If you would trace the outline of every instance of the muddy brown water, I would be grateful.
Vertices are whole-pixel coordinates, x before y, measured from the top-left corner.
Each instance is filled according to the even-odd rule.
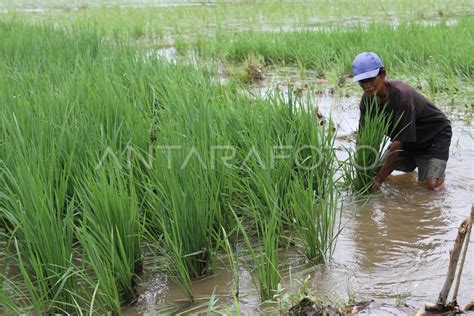
[[[403,302],[420,309],[424,303],[436,300],[445,279],[451,249],[460,223],[469,215],[474,199],[474,169],[471,164],[474,159],[474,129],[470,124],[473,112],[471,104],[465,107],[466,100],[460,96],[456,108],[447,105],[446,97],[439,96],[434,99],[452,121],[453,135],[446,177],[446,192],[431,192],[423,184],[418,182],[416,172],[408,173],[396,172],[388,178],[380,194],[373,196],[367,201],[353,201],[346,197],[341,219],[343,229],[338,239],[334,254],[329,264],[316,266],[306,264],[302,255],[291,249],[286,255],[289,267],[283,271],[283,287],[295,290],[297,281],[310,275],[312,282],[311,288],[320,296],[335,303],[352,298],[359,300],[375,299],[380,303],[393,304]],[[232,274],[222,266],[212,277],[194,283],[193,287],[197,297],[196,303],[190,304],[175,285],[157,271],[147,270],[140,287],[141,296],[138,304],[125,310],[126,315],[151,315],[163,313],[205,313],[210,296],[214,292],[221,306],[232,305],[231,293],[233,288]],[[316,103],[324,114],[330,113],[338,128],[338,147],[351,146],[351,137],[345,137],[356,129],[359,115],[358,108],[359,95],[338,97],[329,93],[316,97]],[[249,271],[241,264],[240,269],[239,303],[242,314],[268,314],[271,307],[259,304],[258,293]],[[471,244],[467,256],[458,296],[458,301],[462,307],[474,298],[474,244]],[[400,309],[379,305],[364,313],[368,315],[406,315],[410,313]],[[277,79],[267,78],[267,84],[254,86],[253,92],[265,93],[274,86]],[[341,150],[337,152],[343,159],[345,151]]]

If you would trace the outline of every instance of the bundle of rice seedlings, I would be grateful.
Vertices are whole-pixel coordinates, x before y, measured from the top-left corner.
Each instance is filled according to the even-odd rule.
[[[373,98],[365,104],[365,112],[364,121],[360,124],[356,139],[356,146],[355,151],[348,150],[349,158],[342,164],[343,168],[343,174],[345,181],[353,191],[362,194],[368,194],[373,184],[373,180],[382,163],[382,155],[389,142],[388,134],[395,128],[398,122],[392,122],[392,113],[386,113],[382,105],[377,104],[377,99]]]

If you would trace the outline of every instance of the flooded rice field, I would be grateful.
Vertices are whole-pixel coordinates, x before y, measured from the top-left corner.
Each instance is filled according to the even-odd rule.
[[[413,315],[424,303],[436,301],[448,271],[449,255],[461,223],[469,214],[474,203],[474,170],[473,85],[468,44],[454,53],[444,43],[429,43],[428,39],[458,35],[457,25],[468,31],[474,8],[469,0],[451,7],[449,1],[437,0],[411,11],[397,4],[382,0],[383,14],[347,14],[343,1],[333,8],[309,11],[288,1],[295,11],[273,2],[260,11],[247,1],[230,4],[217,1],[54,1],[0,3],[0,9],[7,17],[1,30],[7,39],[0,47],[5,59],[0,77],[7,86],[4,101],[1,171],[0,214],[5,225],[0,235],[0,260],[3,264],[0,292],[0,309],[50,314],[75,311],[136,315],[177,314],[277,314],[289,310],[289,297],[311,297],[333,306],[372,301],[361,315]],[[268,32],[309,31],[318,34],[339,26],[340,35],[348,33],[344,27],[358,26],[356,36],[367,33],[373,23],[396,25],[414,20],[421,25],[436,25],[436,32],[420,36],[436,54],[425,55],[414,49],[403,59],[383,42],[403,26],[379,34],[379,43],[395,72],[414,76],[401,78],[421,90],[451,119],[453,133],[444,191],[432,192],[411,173],[393,172],[379,192],[364,198],[351,194],[340,180],[348,150],[355,147],[361,89],[349,78],[347,39],[334,40],[334,32],[325,40],[326,50],[316,53],[303,36],[299,49],[293,41],[284,42],[278,56],[268,33],[244,47],[247,35]],[[165,158],[152,155],[145,167],[140,155],[134,162],[127,151],[128,172],[124,172],[114,150],[154,147],[173,144],[194,145],[205,151],[216,144],[239,144],[241,166],[214,171],[213,154],[203,166],[186,156],[180,168],[165,168]],[[257,159],[247,166],[247,159],[258,143],[267,151],[285,142],[305,147],[309,143],[329,149],[327,157],[329,174],[297,173],[295,165],[283,165],[269,172]],[[469,247],[457,300],[461,308],[474,299],[474,245]],[[303,234],[307,226],[315,229],[319,253],[308,255]],[[290,94],[302,103],[318,109],[317,113],[288,105]],[[33,17],[27,22],[14,24],[16,14]],[[397,39],[400,45],[413,32],[408,29]],[[269,285],[254,276],[255,270],[271,280]],[[235,45],[221,51],[212,49],[235,41]],[[317,178],[331,187],[313,186]],[[55,174],[70,165],[71,174]],[[333,247],[333,240],[337,241],[328,262],[326,252]],[[37,22],[54,21],[51,29]],[[268,47],[259,53],[251,50],[256,46]],[[411,74],[428,66],[427,74]],[[96,164],[96,152],[106,151]],[[110,148],[112,161],[105,160]],[[59,257],[55,247],[65,250]],[[64,103],[71,106],[66,116]],[[40,47],[31,55],[30,47]]]
[[[415,309],[423,307],[424,303],[436,301],[445,280],[449,261],[449,252],[453,245],[459,225],[469,214],[474,201],[474,171],[470,164],[474,157],[474,129],[471,123],[473,109],[461,92],[449,106],[446,96],[434,96],[434,101],[449,117],[453,126],[453,135],[446,177],[446,192],[430,192],[424,184],[418,182],[416,171],[411,173],[394,172],[387,180],[380,194],[372,196],[367,200],[356,201],[349,197],[345,198],[340,224],[342,229],[331,261],[327,266],[316,266],[306,263],[303,255],[290,248],[280,250],[288,264],[283,274],[283,287],[288,290],[298,290],[298,281],[310,276],[312,290],[319,296],[334,304],[352,299],[359,301],[376,300],[378,304],[361,314],[368,315],[415,315]],[[234,283],[231,272],[223,266],[210,278],[194,282],[193,287],[197,295],[196,303],[191,304],[175,285],[164,275],[152,269],[145,272],[140,288],[140,298],[137,305],[126,310],[126,315],[153,315],[157,313],[205,313],[212,295],[218,299],[217,305],[231,306]],[[330,89],[320,88],[320,92],[314,94],[314,103],[327,118],[331,117],[337,127],[338,134],[336,146],[341,160],[345,155],[344,148],[353,146],[354,138],[353,133],[357,127],[359,115],[358,105],[359,97],[357,88],[338,96]],[[270,304],[260,304],[256,287],[248,270],[241,264],[239,272],[239,297],[240,311],[244,314],[267,314],[275,311]],[[262,96],[276,89],[284,90],[290,87],[304,87],[322,85],[322,81],[317,79],[297,80],[294,71],[269,73],[264,81],[251,87],[251,93]],[[457,302],[463,307],[474,298],[474,253],[471,246],[467,256]],[[240,260],[245,261],[245,250]]]
[[[97,0],[71,1],[64,0],[42,1],[21,0],[23,1],[3,1],[0,5],[0,12],[6,13],[15,12],[40,16],[63,17],[69,15],[75,20],[75,14],[89,14],[95,11],[104,14],[110,9],[119,9],[135,11],[142,10],[156,10],[157,17],[166,17],[163,25],[156,25],[164,28],[166,34],[173,37],[177,33],[181,36],[186,34],[192,38],[198,29],[201,35],[205,34],[210,35],[222,32],[245,32],[249,31],[268,32],[319,31],[330,31],[332,27],[349,27],[360,26],[367,27],[374,23],[383,23],[396,26],[405,21],[416,21],[422,25],[435,25],[441,22],[445,22],[449,25],[457,24],[457,18],[474,15],[474,8],[471,2],[466,0],[459,0],[454,6],[445,0],[435,0],[430,6],[414,4],[405,0],[393,5],[385,0],[381,5],[384,10],[376,13],[370,9],[370,3],[364,4],[351,2],[349,6],[332,6],[330,1],[318,1],[314,3],[287,3],[291,14],[281,9],[281,4],[270,1],[259,7],[250,2],[243,1],[225,2],[214,0],[207,1],[143,0],[124,1],[120,0],[101,1]],[[174,9],[188,11],[186,14],[197,15],[192,19],[195,23],[194,27],[189,28],[182,13],[177,14],[181,17],[173,21],[168,16],[175,14]],[[354,10],[350,10],[350,6],[356,6]]]
[[[121,0],[105,0],[107,1],[99,0],[74,1],[62,0],[42,0],[33,2],[28,0],[12,1],[7,0],[0,3],[0,8],[5,9],[13,9],[11,8],[30,13],[43,13],[54,10],[62,11],[79,10],[90,8],[111,7],[134,8],[151,8],[155,7],[159,8],[168,7],[195,6],[213,5],[217,3],[217,1],[194,1],[190,0],[184,1],[169,1],[165,0],[157,1],[129,0],[125,1]]]

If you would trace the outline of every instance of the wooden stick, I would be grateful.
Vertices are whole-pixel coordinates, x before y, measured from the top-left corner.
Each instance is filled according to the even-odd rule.
[[[450,252],[450,261],[447,276],[445,282],[441,291],[439,295],[438,302],[436,302],[440,305],[446,305],[448,295],[455,277],[458,261],[461,249],[463,245],[466,234],[471,223],[471,217],[467,217],[462,223],[458,230],[458,234],[455,241],[453,249]],[[472,215],[472,209],[471,212]]]
[[[467,251],[470,239],[470,235],[472,228],[472,224],[474,220],[474,206],[472,206],[471,211],[470,222],[467,228],[467,232],[466,237],[464,243],[463,252],[461,256],[461,260],[458,273],[457,275],[456,282],[453,294],[452,302],[455,303],[457,299],[458,289],[459,289],[460,281],[466,256]]]

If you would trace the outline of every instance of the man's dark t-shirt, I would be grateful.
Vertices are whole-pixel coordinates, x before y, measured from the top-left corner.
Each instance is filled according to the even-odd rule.
[[[451,129],[450,122],[441,110],[428,100],[421,94],[404,82],[392,80],[386,80],[385,83],[388,89],[388,95],[386,103],[383,109],[386,115],[392,114],[391,119],[389,136],[392,140],[398,140],[402,142],[403,149],[417,156],[428,158],[435,158],[444,160],[448,160],[449,154],[449,148],[452,134]],[[359,127],[363,126],[366,109],[366,104],[370,104],[375,96],[370,96],[364,93],[360,103],[360,121]]]

